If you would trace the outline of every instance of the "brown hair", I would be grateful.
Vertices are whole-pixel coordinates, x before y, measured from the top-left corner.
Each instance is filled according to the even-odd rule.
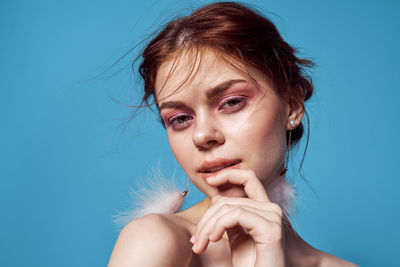
[[[313,62],[295,56],[296,50],[283,40],[274,24],[257,12],[241,4],[230,2],[219,2],[204,6],[187,16],[176,19],[168,23],[145,48],[142,54],[142,61],[139,67],[139,72],[144,81],[144,94],[142,102],[148,104],[149,98],[153,96],[156,103],[155,90],[155,84],[157,72],[161,64],[185,49],[193,49],[197,51],[208,47],[226,59],[233,59],[230,63],[235,66],[234,61],[243,63],[247,67],[254,69],[264,75],[278,95],[293,107],[304,107],[304,102],[310,98],[313,92],[312,79],[305,73],[304,68],[313,66]],[[301,137],[304,130],[302,123],[292,131],[292,144],[297,143]]]

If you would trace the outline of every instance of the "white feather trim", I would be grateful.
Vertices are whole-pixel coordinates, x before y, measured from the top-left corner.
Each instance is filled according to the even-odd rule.
[[[279,178],[269,184],[266,190],[269,197],[271,201],[279,205],[287,218],[295,211],[295,201],[296,197],[295,190],[292,184],[283,177],[279,177]]]
[[[126,211],[114,215],[114,222],[120,227],[122,227],[135,219],[151,213],[158,213],[171,214],[177,212],[183,203],[184,199],[182,195],[183,190],[179,190],[174,183],[174,177],[168,179],[163,176],[159,170],[155,170],[151,178],[147,180],[148,184],[147,186],[139,185],[137,190],[130,189],[133,201],[131,207]],[[290,183],[283,177],[270,183],[266,190],[271,201],[279,205],[282,209],[287,218],[294,210],[295,191],[291,183]]]
[[[113,216],[114,222],[120,227],[122,227],[135,219],[151,213],[164,213],[171,214],[178,211],[183,203],[184,197],[181,193],[185,190],[179,190],[174,183],[174,176],[172,179],[168,179],[163,176],[159,170],[154,170],[152,176],[147,181],[147,185],[138,185],[138,190],[131,189],[131,194],[132,202],[131,206],[127,211],[121,212]]]

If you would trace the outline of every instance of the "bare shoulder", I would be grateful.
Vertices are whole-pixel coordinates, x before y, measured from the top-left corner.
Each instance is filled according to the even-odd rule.
[[[150,214],[135,220],[131,222],[123,228],[114,247],[108,266],[110,267],[117,266],[185,266],[189,264],[192,254],[189,240],[190,236],[184,227],[181,226],[173,217],[173,215]]]
[[[322,267],[358,267],[358,265],[352,263],[327,253],[323,252],[323,256],[321,257],[320,264],[317,266]]]

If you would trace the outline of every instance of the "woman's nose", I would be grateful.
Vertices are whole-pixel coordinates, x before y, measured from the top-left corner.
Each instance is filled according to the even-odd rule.
[[[193,141],[195,146],[200,150],[207,150],[217,146],[221,145],[225,142],[225,138],[221,130],[217,126],[215,122],[212,118],[202,118],[204,119],[197,120],[193,134]]]

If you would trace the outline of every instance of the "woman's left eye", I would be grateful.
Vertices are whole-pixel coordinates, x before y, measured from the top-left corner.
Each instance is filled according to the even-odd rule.
[[[220,104],[218,106],[218,110],[222,111],[231,112],[241,109],[245,104],[245,100],[247,100],[243,97],[229,97],[227,98],[222,100]]]

